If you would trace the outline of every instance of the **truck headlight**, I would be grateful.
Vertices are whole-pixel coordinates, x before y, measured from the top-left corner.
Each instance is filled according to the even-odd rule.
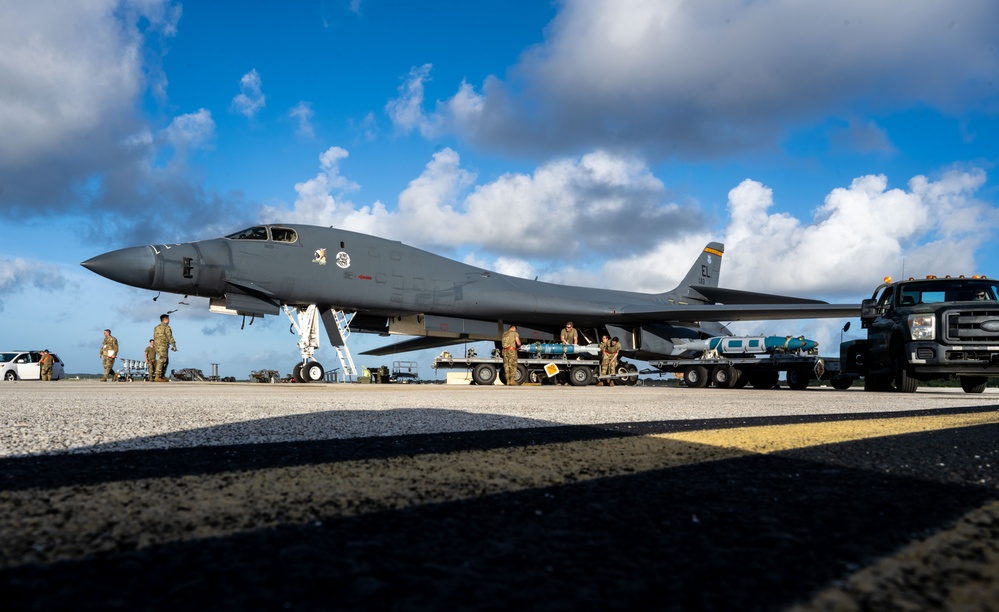
[[[935,318],[933,314],[920,314],[918,315],[909,315],[907,319],[911,340],[935,340]]]

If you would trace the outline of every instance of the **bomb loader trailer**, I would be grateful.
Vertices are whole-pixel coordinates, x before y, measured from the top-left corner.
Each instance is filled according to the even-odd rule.
[[[553,382],[557,380],[563,380],[573,386],[586,386],[601,381],[614,381],[628,385],[637,384],[640,371],[635,365],[619,360],[614,375],[600,375],[600,348],[596,345],[563,345],[559,343],[536,343],[522,345],[514,384]],[[494,349],[488,357],[478,357],[473,349],[469,349],[464,357],[453,357],[447,350],[436,358],[431,366],[435,369],[465,369],[470,371],[473,383],[479,385],[493,385],[498,380],[505,383],[503,360],[499,349]]]

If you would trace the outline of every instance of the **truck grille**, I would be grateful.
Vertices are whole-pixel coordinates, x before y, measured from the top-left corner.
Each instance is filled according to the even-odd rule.
[[[999,309],[976,309],[974,310],[957,310],[944,312],[945,341],[952,343],[980,343],[999,344]]]

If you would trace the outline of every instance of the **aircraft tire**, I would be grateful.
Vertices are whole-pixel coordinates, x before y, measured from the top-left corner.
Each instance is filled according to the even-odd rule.
[[[301,368],[301,375],[305,382],[319,382],[323,380],[324,374],[324,370],[321,364],[315,361],[310,361]]]
[[[988,377],[968,376],[962,376],[960,379],[962,389],[966,393],[983,393],[987,385]]]
[[[702,388],[706,386],[708,382],[708,376],[707,369],[702,366],[688,366],[684,372],[684,381],[686,385],[691,388]]]
[[[592,382],[594,377],[593,370],[588,366],[578,365],[571,368],[569,372],[569,381],[572,386],[588,386]]]
[[[739,371],[731,366],[717,366],[712,371],[712,382],[715,387],[722,388],[734,388],[738,380],[739,375]]]
[[[299,362],[293,368],[292,377],[295,382],[305,382],[304,376],[302,372],[303,363]]]
[[[493,385],[497,379],[498,373],[496,367],[490,364],[477,364],[472,371],[472,379],[475,384],[480,385]]]

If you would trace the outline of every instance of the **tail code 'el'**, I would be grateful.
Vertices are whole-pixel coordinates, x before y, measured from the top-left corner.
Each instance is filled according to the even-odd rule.
[[[713,242],[707,245],[677,288],[682,294],[689,286],[695,290],[699,287],[718,287],[721,263],[724,247],[723,243]]]

